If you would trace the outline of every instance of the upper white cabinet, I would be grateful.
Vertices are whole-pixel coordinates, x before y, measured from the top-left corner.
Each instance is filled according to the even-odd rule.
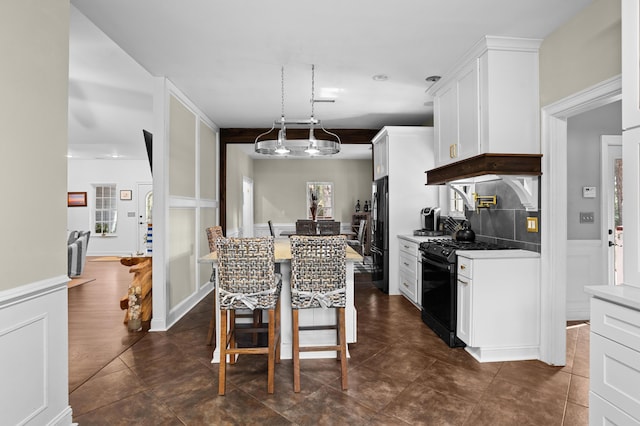
[[[640,126],[640,32],[640,8],[638,0],[623,0],[621,4],[622,44],[622,90],[623,94],[622,101],[622,126],[624,130]]]
[[[388,133],[383,133],[373,140],[373,174],[374,180],[376,180],[386,176],[388,176],[388,160],[389,138]]]
[[[484,153],[540,154],[539,131],[539,97],[538,50],[541,40],[486,36],[469,51],[452,71],[429,89],[434,101],[435,153],[436,167]]]

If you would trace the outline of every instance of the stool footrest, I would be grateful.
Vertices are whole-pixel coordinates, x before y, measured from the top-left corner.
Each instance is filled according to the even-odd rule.
[[[305,352],[324,351],[340,351],[342,346],[338,345],[329,345],[327,346],[316,346],[300,347],[299,350],[301,352]]]
[[[300,326],[297,328],[301,331],[322,330],[335,330],[339,327],[336,325],[318,325],[314,326]]]

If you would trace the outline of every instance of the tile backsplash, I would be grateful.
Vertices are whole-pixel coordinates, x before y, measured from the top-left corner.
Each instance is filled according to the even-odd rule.
[[[491,242],[516,248],[539,252],[541,248],[541,241],[540,232],[542,224],[540,222],[540,208],[537,211],[526,211],[515,192],[502,180],[494,180],[476,184],[475,190],[478,195],[497,195],[496,205],[489,208],[484,208],[477,210],[470,210],[465,207],[465,215],[476,235],[476,240]],[[528,232],[526,226],[528,217],[538,217],[538,233]],[[539,189],[538,193],[540,197],[540,177],[538,181]],[[540,207],[540,199],[537,202]]]

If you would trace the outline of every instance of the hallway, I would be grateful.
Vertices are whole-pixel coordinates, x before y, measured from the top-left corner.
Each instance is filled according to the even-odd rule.
[[[214,424],[360,424],[397,425],[401,424],[450,425],[584,425],[588,424],[589,326],[583,322],[567,326],[567,366],[552,367],[538,361],[478,363],[462,349],[449,349],[420,319],[419,311],[401,296],[387,296],[371,285],[368,274],[357,274],[355,299],[358,312],[358,342],[350,345],[349,391],[340,391],[339,364],[334,359],[301,361],[302,392],[296,395],[292,389],[292,365],[288,359],[276,366],[276,389],[273,395],[266,394],[266,357],[254,356],[242,358],[227,370],[227,396],[217,397],[217,364],[210,364],[212,348],[205,345],[212,300],[210,295],[167,332],[128,333],[122,319],[124,312],[103,315],[110,320],[87,323],[82,335],[72,331],[71,323],[87,321],[94,313],[82,305],[89,297],[76,297],[75,292],[92,293],[90,299],[117,308],[119,299],[126,291],[129,269],[116,262],[88,262],[86,274],[96,272],[96,281],[69,290],[70,354],[77,354],[91,334],[91,346],[122,350],[90,373],[87,365],[82,369],[88,380],[72,385],[76,361],[70,357],[70,401],[75,421],[82,425],[155,424],[193,425]],[[122,278],[124,269],[125,284],[115,277]]]

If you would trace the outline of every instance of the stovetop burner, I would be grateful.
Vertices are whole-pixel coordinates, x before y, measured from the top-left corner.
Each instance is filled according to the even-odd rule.
[[[424,242],[420,244],[420,250],[425,254],[454,264],[456,258],[455,250],[499,250],[510,249],[511,247],[480,241],[469,242],[461,241],[457,241],[453,239],[438,239],[430,241]]]

